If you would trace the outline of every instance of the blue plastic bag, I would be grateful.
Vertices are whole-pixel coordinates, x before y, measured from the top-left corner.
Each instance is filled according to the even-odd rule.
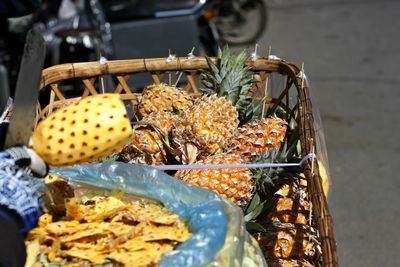
[[[242,266],[243,261],[255,263],[245,266],[266,266],[261,251],[251,238],[245,229],[242,210],[231,202],[220,197],[212,191],[189,185],[179,180],[153,168],[145,166],[115,162],[112,163],[82,164],[67,168],[56,168],[52,170],[53,174],[61,176],[71,181],[111,190],[121,190],[126,193],[145,198],[159,201],[188,223],[192,236],[185,242],[181,244],[173,251],[164,255],[158,266],[194,266],[205,266],[210,264],[214,266]],[[253,255],[247,255],[249,250]]]

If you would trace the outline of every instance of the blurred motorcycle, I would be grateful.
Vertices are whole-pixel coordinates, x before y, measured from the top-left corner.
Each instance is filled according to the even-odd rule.
[[[201,0],[176,1],[166,0],[162,1],[150,0],[143,1],[135,0],[42,0],[40,5],[30,9],[31,15],[15,19],[3,19],[1,23],[0,53],[1,57],[0,62],[0,84],[10,84],[10,92],[12,96],[18,71],[21,53],[27,30],[32,28],[41,33],[46,41],[47,49],[45,67],[68,62],[87,61],[94,61],[104,57],[108,59],[118,59],[152,57],[166,57],[169,50],[178,55],[186,55],[194,47],[198,48],[196,52],[215,55],[218,45],[209,24],[202,15],[207,1]],[[17,2],[28,4],[33,0],[18,0]],[[1,72],[5,78],[1,79]]]
[[[68,62],[87,61],[94,61],[104,57],[108,59],[118,59],[152,57],[166,57],[169,50],[178,55],[185,55],[190,52],[193,47],[197,48],[197,54],[215,55],[218,47],[225,43],[234,44],[248,44],[254,42],[264,30],[267,18],[266,6],[263,0],[148,0],[144,1],[136,0],[44,0],[40,1],[28,0],[20,0],[12,2],[28,8],[12,14],[24,15],[31,13],[31,15],[15,19],[0,19],[0,86],[9,85],[10,90],[2,90],[4,97],[8,91],[13,96],[13,90],[18,72],[20,57],[28,29],[33,28],[42,33],[47,45],[47,52],[45,67]],[[76,89],[75,85],[71,87],[65,86],[64,90],[71,91],[72,95]],[[145,84],[139,79],[138,83]]]
[[[221,43],[226,43],[235,45],[252,44],[259,38],[266,28],[267,22],[267,7],[264,0],[210,0],[208,3],[203,14],[213,31],[216,39]]]

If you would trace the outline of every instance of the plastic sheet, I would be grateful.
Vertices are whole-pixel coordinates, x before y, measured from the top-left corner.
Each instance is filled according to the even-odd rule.
[[[319,163],[322,164],[325,169],[329,185],[331,184],[331,180],[330,173],[328,156],[323,127],[322,121],[318,106],[317,101],[312,88],[309,81],[305,75],[305,81],[308,88],[310,97],[311,99],[312,107],[314,122],[316,149],[315,153],[317,154]]]
[[[315,132],[315,140],[316,146],[315,151],[320,167],[320,173],[321,171],[321,163],[325,170],[329,186],[331,183],[331,179],[329,169],[329,165],[328,156],[321,116],[319,110],[316,98],[314,94],[309,81],[304,73],[300,72],[298,75],[299,79],[303,74],[304,80],[304,86],[307,86],[311,101],[312,105],[313,118],[314,120],[313,124]],[[282,91],[285,86],[285,82],[286,77],[277,73],[271,73],[270,76],[268,86],[268,95],[274,98],[278,98]],[[297,94],[296,90],[291,90],[289,97],[291,104],[290,108],[292,109],[297,101]]]
[[[112,163],[83,164],[68,168],[54,168],[51,173],[62,176],[72,181],[111,190],[121,190],[129,194],[159,201],[188,223],[192,234],[191,238],[177,247],[174,251],[166,254],[158,266],[255,266],[266,266],[261,250],[245,229],[244,217],[240,208],[209,190],[189,185],[162,172],[150,167],[116,162]]]

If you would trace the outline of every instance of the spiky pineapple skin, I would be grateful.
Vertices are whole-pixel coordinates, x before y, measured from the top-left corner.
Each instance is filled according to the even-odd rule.
[[[274,194],[271,201],[273,202],[273,207],[267,217],[267,221],[273,221],[283,223],[289,223],[307,225],[309,224],[310,212],[310,201],[309,197],[307,193],[307,186],[298,182],[293,182],[299,178],[292,178],[292,181],[281,186]]]
[[[238,129],[235,137],[230,145],[230,149],[233,153],[237,153],[241,155],[250,161],[257,155],[263,155],[267,151],[269,151],[280,148],[281,144],[284,140],[286,132],[286,127],[287,123],[283,120],[279,118],[262,118],[262,119],[254,121],[244,125]]]
[[[162,111],[167,111],[172,112],[176,111],[180,112],[187,109],[191,106],[194,98],[185,91],[173,86],[169,86],[163,83],[160,84],[155,84],[148,86],[143,90],[142,97],[138,106],[138,110],[137,114],[140,119],[153,112]]]
[[[289,223],[279,223],[275,222],[265,227],[265,231],[254,235],[264,253],[267,259],[267,262],[281,259],[292,260],[303,260],[312,261],[314,257],[318,255],[319,251],[318,245],[314,240],[316,231],[308,225],[297,225]]]
[[[178,171],[175,175],[175,177],[189,184],[199,186],[213,191],[233,201],[238,205],[245,205],[251,198],[254,192],[254,183],[250,169],[244,168],[230,168],[222,169],[212,168],[210,169],[204,169],[182,170]],[[238,155],[232,154],[220,154],[211,156],[197,162],[196,164],[243,164],[244,162]]]
[[[262,200],[266,201],[265,209],[253,222],[258,223],[261,228],[252,231],[266,257],[268,266],[279,266],[283,267],[300,266],[312,266],[319,260],[320,247],[315,230],[310,226],[312,222],[310,211],[311,209],[310,199],[308,193],[306,180],[301,177],[301,168],[267,168],[253,170],[254,179],[257,181],[257,188],[256,193],[260,195]],[[290,162],[294,160],[298,161],[299,156],[297,151],[298,135],[294,134],[292,129],[292,135],[288,136],[283,144],[279,144],[279,149],[271,149],[260,155],[255,155],[252,163],[264,162],[285,163]],[[262,206],[264,202],[260,202]]]
[[[176,147],[183,149],[186,143],[190,143],[196,146],[199,150],[199,157],[202,158],[211,154],[220,153],[225,149],[229,141],[234,135],[239,123],[237,110],[232,104],[223,97],[217,97],[215,94],[210,96],[203,96],[194,103],[191,109],[185,110],[184,111],[175,128],[172,130],[173,142]]]
[[[269,267],[312,267],[315,265],[310,262],[306,260],[299,260],[287,259],[283,259],[277,258],[279,259],[275,259],[267,261]]]
[[[141,121],[142,124],[134,126],[132,130],[132,136],[130,142],[121,151],[120,155],[125,162],[155,165],[166,163],[167,152],[162,138],[168,136],[173,126],[177,120],[177,115],[170,112],[162,111],[147,114]]]
[[[318,258],[320,251],[320,245],[317,239],[316,231],[310,225],[310,210],[311,208],[309,196],[307,192],[307,183],[305,180],[292,177],[289,182],[284,184],[277,190],[272,198],[273,206],[266,219],[272,226],[266,232],[257,234],[259,243],[267,257],[267,263],[271,266],[280,266],[284,267],[297,266],[314,266],[313,262]]]
[[[118,94],[103,94],[85,98],[68,106],[59,109],[38,124],[32,135],[32,147],[44,161],[51,165],[60,166],[64,166],[84,162],[90,162],[112,153],[118,151],[128,142],[131,135],[131,128],[126,109]]]

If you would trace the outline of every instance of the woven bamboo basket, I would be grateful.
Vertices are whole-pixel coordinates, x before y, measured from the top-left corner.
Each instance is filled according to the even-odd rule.
[[[199,87],[199,71],[208,67],[205,57],[198,57],[190,58],[178,57],[172,60],[167,60],[163,58],[155,58],[108,61],[104,64],[97,62],[72,63],[53,66],[43,70],[40,87],[43,91],[47,90],[49,98],[45,106],[37,105],[37,113],[35,125],[56,109],[78,100],[83,97],[100,93],[99,87],[102,77],[112,77],[116,85],[112,92],[120,94],[122,99],[128,102],[134,113],[141,96],[139,88],[133,88],[128,83],[128,79],[135,79],[135,75],[146,73],[156,85],[162,82],[171,82],[171,74],[175,75],[179,74],[182,88],[193,94],[200,94]],[[246,64],[250,66],[255,80],[252,91],[255,97],[266,99],[266,115],[272,114],[278,106],[285,110],[291,120],[295,121],[299,128],[302,157],[314,152],[316,148],[316,133],[314,127],[313,109],[309,89],[303,79],[299,75],[300,69],[294,65],[282,60],[269,60],[260,58],[254,61],[248,60]],[[323,189],[317,160],[309,159],[304,163],[304,172],[312,206],[312,226],[317,229],[322,251],[322,266],[338,266],[332,220]],[[272,74],[283,76],[285,81],[277,97],[267,97],[265,87],[266,81]],[[81,89],[80,95],[72,98],[67,97],[61,88],[63,83],[68,81],[78,83]]]

